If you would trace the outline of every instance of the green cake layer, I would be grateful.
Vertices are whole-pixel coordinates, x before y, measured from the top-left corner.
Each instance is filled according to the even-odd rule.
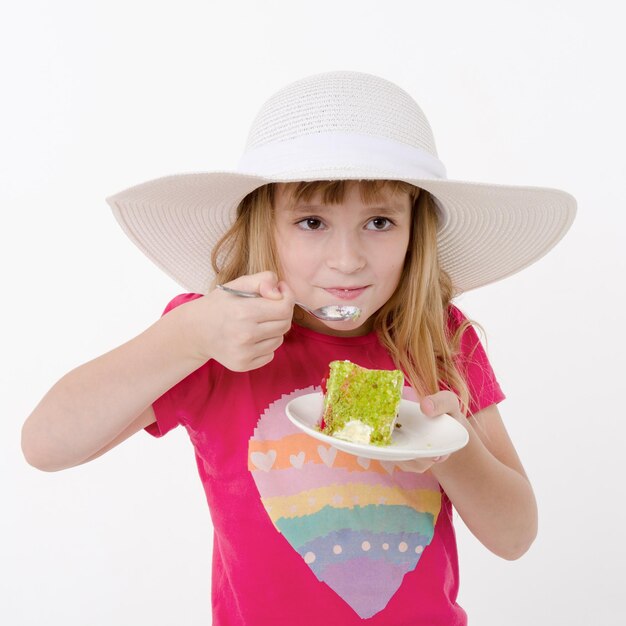
[[[400,370],[372,370],[361,367],[349,361],[332,361],[329,365],[329,373],[326,383],[322,429],[323,433],[356,443],[366,443],[382,446],[389,445],[398,413],[404,381],[404,376]]]

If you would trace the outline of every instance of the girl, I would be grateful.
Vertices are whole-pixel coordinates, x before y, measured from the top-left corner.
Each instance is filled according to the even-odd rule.
[[[379,77],[351,72],[336,72],[309,77],[281,90],[264,105],[254,123],[242,161],[235,172],[170,176],[139,185],[107,199],[126,233],[152,260],[189,291],[171,301],[161,319],[136,338],[65,375],[42,400],[23,426],[23,451],[30,464],[51,472],[95,459],[143,428],[158,438],[180,424],[189,433],[214,524],[213,624],[360,624],[466,624],[465,612],[457,604],[458,574],[452,505],[475,535],[492,553],[513,560],[525,553],[536,535],[537,515],[533,491],[496,407],[504,397],[474,330],[451,301],[455,295],[508,276],[540,258],[566,233],[575,213],[575,199],[557,190],[486,185],[447,180],[427,121],[418,105],[402,90]],[[402,368],[406,378],[405,397],[419,401],[426,416],[452,415],[469,431],[469,444],[452,455],[397,463],[380,462],[340,452],[299,431],[285,418],[285,403],[297,396],[319,390],[330,360],[346,359],[372,369]],[[296,300],[310,307],[349,302],[362,310],[358,320],[324,323],[298,308]],[[215,288],[219,284],[260,294],[261,298],[243,299]]]

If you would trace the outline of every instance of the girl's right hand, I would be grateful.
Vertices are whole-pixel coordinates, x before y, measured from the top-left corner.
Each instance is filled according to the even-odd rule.
[[[273,359],[275,350],[282,344],[284,335],[291,327],[295,298],[287,284],[279,281],[274,273],[268,271],[252,275],[242,276],[226,284],[238,290],[260,293],[261,298],[242,298],[218,289],[188,304],[195,304],[197,314],[194,318],[194,343],[203,360],[215,359],[225,367],[233,371],[246,371],[262,367]]]

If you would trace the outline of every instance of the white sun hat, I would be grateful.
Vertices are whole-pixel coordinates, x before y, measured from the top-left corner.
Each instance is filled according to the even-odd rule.
[[[234,222],[239,201],[255,189],[272,182],[385,179],[404,181],[431,192],[439,214],[438,244],[440,264],[449,274],[456,294],[494,282],[518,272],[546,254],[567,232],[576,214],[576,201],[570,194],[556,189],[522,186],[511,186],[447,180],[445,167],[438,158],[431,127],[420,107],[405,91],[385,79],[368,74],[342,71],[320,74],[305,78],[280,90],[264,104],[253,123],[242,158],[236,170],[181,174],[163,177],[133,186],[106,199],[126,234],[159,267],[188,291],[204,294],[210,290],[214,276],[210,261],[212,248]]]

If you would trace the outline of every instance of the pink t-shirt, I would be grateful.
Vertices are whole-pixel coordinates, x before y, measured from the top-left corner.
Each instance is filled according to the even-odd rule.
[[[180,424],[185,427],[194,447],[199,474],[205,490],[214,528],[212,598],[214,626],[259,625],[319,626],[323,624],[357,625],[366,620],[371,626],[410,624],[446,625],[466,624],[466,614],[456,602],[459,578],[451,503],[431,473],[406,472],[400,463],[379,462],[343,453],[301,432],[285,417],[285,404],[296,396],[319,391],[330,361],[343,358],[372,369],[395,369],[392,361],[373,333],[358,337],[342,338],[321,334],[294,324],[272,362],[262,368],[242,373],[230,371],[214,361],[209,361],[153,402],[157,421],[146,430],[157,438]],[[465,332],[461,362],[473,396],[470,409],[473,413],[504,398],[474,329]],[[166,312],[199,296],[185,293],[169,303]],[[455,307],[450,309],[452,326],[464,318]],[[404,397],[416,399],[411,387],[406,386]]]

